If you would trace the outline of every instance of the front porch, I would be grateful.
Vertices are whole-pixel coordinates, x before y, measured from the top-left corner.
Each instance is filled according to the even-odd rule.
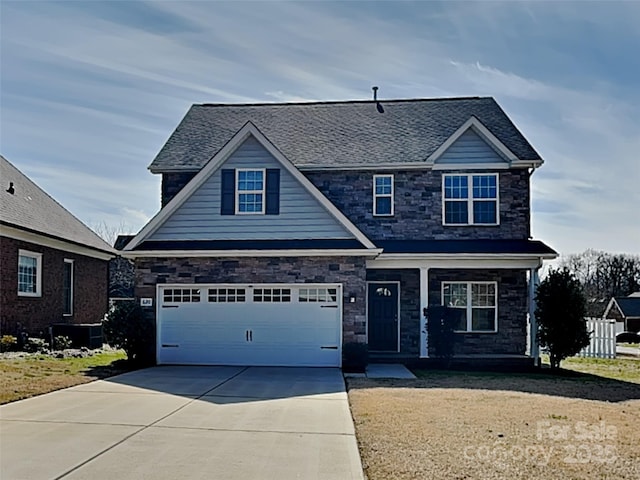
[[[418,363],[425,366],[438,364],[438,360],[430,350],[423,309],[430,306],[439,306],[452,301],[448,291],[456,286],[462,286],[469,291],[469,301],[479,295],[475,290],[484,288],[485,297],[496,298],[487,303],[489,313],[469,307],[468,326],[455,333],[453,366],[468,366],[482,364],[488,366],[503,364],[518,368],[531,366],[537,361],[538,351],[535,336],[536,327],[530,321],[535,307],[533,297],[538,279],[537,271],[542,262],[540,258],[528,261],[509,259],[405,259],[379,258],[367,261],[367,340],[370,362],[396,362],[412,365]],[[372,299],[376,295],[387,295],[388,299]],[[389,335],[386,342],[383,335]],[[483,320],[488,326],[482,327]],[[476,330],[477,324],[483,328]]]

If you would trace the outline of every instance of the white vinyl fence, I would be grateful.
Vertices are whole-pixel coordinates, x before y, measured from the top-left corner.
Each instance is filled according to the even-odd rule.
[[[584,357],[601,358],[616,358],[616,322],[612,320],[597,318],[586,318],[587,329],[591,334],[591,338],[590,345],[581,350],[578,356]]]

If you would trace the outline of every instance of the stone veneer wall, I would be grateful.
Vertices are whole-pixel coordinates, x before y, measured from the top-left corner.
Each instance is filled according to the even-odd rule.
[[[456,343],[455,354],[517,354],[522,355],[526,353],[527,335],[528,292],[526,270],[507,270],[499,269],[477,270],[465,270],[431,269],[429,273],[429,305],[441,305],[441,281],[497,281],[498,295],[498,333],[462,333],[456,334]]]
[[[330,200],[360,229],[373,240],[391,239],[528,239],[530,232],[529,172],[525,169],[499,170],[499,202],[500,226],[442,226],[442,173],[452,173],[435,170],[381,171],[343,171],[303,172],[326,197]],[[394,217],[374,217],[372,191],[373,175],[380,173],[394,173]],[[455,171],[455,173],[479,173],[476,171]]]
[[[365,273],[366,269],[364,257],[256,257],[252,258],[136,258],[136,297],[156,297],[156,284],[163,284],[264,283],[338,283],[343,284],[343,342],[366,342],[366,335],[365,300],[366,302]],[[145,311],[147,315],[155,318],[155,307],[151,308],[146,307]],[[357,302],[351,304],[346,299],[354,293]]]
[[[382,269],[372,270],[367,270],[367,281],[392,282],[400,281],[400,353],[418,356],[420,352],[420,331],[421,325],[420,302],[420,282],[418,269],[408,269],[402,270]]]

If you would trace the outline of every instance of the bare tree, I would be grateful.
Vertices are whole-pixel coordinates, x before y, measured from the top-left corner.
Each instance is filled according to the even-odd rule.
[[[568,269],[580,282],[587,298],[587,316],[602,316],[607,303],[612,296],[626,296],[640,289],[640,256],[625,254],[614,254],[590,249],[580,254],[572,254],[560,260],[560,267]]]
[[[133,227],[125,223],[124,220],[120,220],[120,224],[110,224],[103,220],[104,221],[91,223],[90,228],[106,242],[110,245],[113,246],[118,236],[130,234],[133,232]]]

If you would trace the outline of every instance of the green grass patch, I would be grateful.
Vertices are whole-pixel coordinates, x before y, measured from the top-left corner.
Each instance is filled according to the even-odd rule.
[[[102,378],[122,373],[130,369],[125,361],[127,355],[122,351],[100,353],[90,357],[78,358],[66,358],[60,359],[44,355],[40,355],[21,358],[0,358],[0,404],[50,392],[56,390]]]

